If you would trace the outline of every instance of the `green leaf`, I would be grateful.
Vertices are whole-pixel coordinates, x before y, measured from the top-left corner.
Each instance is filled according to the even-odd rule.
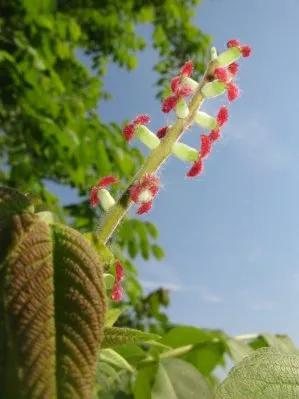
[[[299,356],[291,353],[283,353],[274,348],[264,348],[256,351],[249,355],[234,368],[229,375],[219,387],[216,391],[214,399],[275,399],[273,398],[293,399],[299,397]]]
[[[104,277],[105,285],[106,289],[111,289],[115,282],[115,278],[112,274],[104,273]]]
[[[58,397],[63,397],[71,392],[76,393],[83,398],[89,398],[93,389],[96,360],[104,322],[104,314],[106,310],[106,298],[102,267],[95,252],[86,240],[76,231],[68,227],[56,224],[51,226],[54,247],[53,258],[55,293],[55,309],[57,384]]]
[[[153,223],[149,222],[146,222],[144,223],[149,233],[153,239],[157,239],[159,235],[159,233],[156,227]]]
[[[151,392],[152,383],[153,383],[157,370],[158,365],[156,362],[155,364],[151,364],[144,367],[139,370],[138,371],[133,388],[134,395],[134,399],[152,399]]]
[[[187,361],[195,366],[200,373],[205,376],[209,376],[214,369],[218,366],[225,366],[224,357],[226,347],[222,341],[216,342],[210,342],[199,344],[195,344],[193,348],[184,357],[183,355],[183,360]]]
[[[298,353],[298,349],[297,349],[292,341],[288,336],[282,335],[275,335],[267,333],[260,334],[266,341],[270,347],[273,347],[282,352],[287,353],[287,352],[292,353]]]
[[[97,356],[104,321],[104,313],[106,309],[106,299],[102,269],[96,254],[86,240],[76,231],[65,226],[56,224],[48,225],[35,214],[26,210],[17,212],[26,202],[23,197],[6,190],[0,190],[0,212],[6,209],[11,211],[9,241],[0,240],[0,252],[6,254],[0,276],[0,397],[25,398],[55,397],[61,399],[71,395],[89,399],[93,389]],[[0,237],[2,237],[4,225],[0,223]],[[4,211],[5,216],[9,219],[9,211]]]
[[[103,361],[116,367],[130,372],[133,373],[134,371],[133,367],[118,353],[112,349],[108,348],[104,349],[101,349],[99,355],[100,361]]]
[[[151,247],[151,249],[156,259],[159,260],[163,259],[165,256],[164,250],[159,246],[155,244],[154,243]]]
[[[112,308],[107,311],[105,317],[105,327],[112,327],[114,323],[118,320],[119,316],[125,311],[126,311],[128,307],[126,306],[122,306],[124,307],[116,308]],[[114,277],[113,280],[114,282]]]
[[[134,344],[129,344],[127,345],[123,345],[116,348],[114,350],[118,353],[124,358],[131,364],[133,365],[137,365],[141,360],[145,359],[147,355],[145,351],[138,346]]]
[[[151,399],[199,399],[197,398],[206,399],[211,399],[213,394],[212,389],[207,380],[191,365],[179,359],[171,358],[167,359],[163,359],[159,364],[152,390]]]
[[[162,337],[161,343],[168,345],[174,348],[180,347],[186,345],[201,343],[210,341],[214,337],[210,333],[204,330],[189,326],[180,326],[174,328],[169,332]]]
[[[114,367],[107,363],[102,360],[102,361],[98,362],[97,367],[97,372],[96,374],[98,383],[105,388],[107,388],[116,381],[120,381],[119,373],[116,371]]]
[[[161,337],[155,334],[148,333],[133,329],[125,328],[109,327],[104,328],[104,337],[101,345],[103,348],[108,347],[112,347],[120,345],[132,343],[143,343],[147,341],[156,340],[160,339]]]
[[[237,362],[241,361],[243,358],[253,352],[253,349],[245,342],[241,340],[232,338],[228,338],[226,342],[228,347],[228,350],[233,360]]]

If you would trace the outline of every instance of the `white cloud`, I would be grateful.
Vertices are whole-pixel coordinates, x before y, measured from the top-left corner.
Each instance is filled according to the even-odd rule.
[[[251,310],[260,311],[268,311],[273,310],[276,304],[274,301],[268,301],[264,300],[256,303],[251,304],[250,307]]]

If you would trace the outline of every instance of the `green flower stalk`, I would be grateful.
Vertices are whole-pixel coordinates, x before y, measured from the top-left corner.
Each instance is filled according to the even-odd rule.
[[[216,117],[211,116],[200,110],[205,99],[217,96],[226,93],[229,101],[235,100],[239,95],[239,89],[233,80],[238,71],[238,65],[235,61],[241,57],[248,57],[251,52],[250,46],[241,46],[238,40],[232,39],[227,44],[228,50],[219,55],[214,47],[211,52],[211,60],[200,82],[195,82],[191,77],[193,70],[193,61],[187,61],[180,70],[178,76],[174,77],[170,83],[171,95],[164,99],[162,106],[162,112],[168,113],[174,110],[178,119],[170,126],[165,126],[159,129],[155,136],[146,126],[150,121],[149,115],[140,115],[124,127],[123,133],[126,140],[131,141],[134,136],[140,140],[151,150],[149,156],[134,177],[132,182],[119,199],[109,210],[103,219],[99,228],[98,237],[103,243],[107,242],[133,203],[139,206],[137,213],[141,214],[149,212],[152,208],[153,201],[159,191],[160,181],[157,174],[162,164],[172,155],[185,162],[194,163],[187,173],[187,177],[194,177],[202,173],[205,160],[210,154],[215,144],[221,137],[221,129],[228,119],[228,111],[226,107],[221,107]],[[210,130],[210,134],[201,134],[201,146],[199,150],[190,147],[179,141],[184,133],[191,127],[194,122],[204,128]],[[186,101],[190,96],[190,102]]]

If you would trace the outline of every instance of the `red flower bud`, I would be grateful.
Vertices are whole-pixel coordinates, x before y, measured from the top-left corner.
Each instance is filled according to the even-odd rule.
[[[152,201],[149,201],[144,203],[138,208],[137,213],[139,215],[143,215],[141,214],[148,213],[152,208]]]
[[[118,179],[112,176],[107,176],[102,178],[98,181],[97,186],[100,188],[105,188],[112,184],[118,183],[119,181]]]
[[[115,270],[116,282],[119,282],[123,280],[124,276],[124,271],[123,267],[119,261],[117,260],[115,264]]]
[[[193,62],[190,60],[184,64],[180,70],[180,77],[190,77],[193,72]]]
[[[221,133],[220,129],[215,129],[211,131],[209,135],[210,140],[212,143],[216,141],[221,137]]]
[[[240,91],[238,87],[234,82],[229,82],[227,86],[227,91],[228,99],[229,101],[233,101],[239,97],[240,93]]]
[[[135,133],[135,130],[138,125],[145,125],[150,122],[151,118],[147,115],[139,115],[130,123],[125,126],[123,130],[123,132],[124,136],[127,141],[131,141]]]
[[[188,85],[182,85],[178,87],[175,94],[176,94],[177,97],[182,98],[188,97],[192,92],[192,87]]]
[[[228,82],[230,78],[230,76],[228,71],[229,70],[223,67],[219,67],[215,69],[214,74],[217,79],[224,83]]]
[[[240,41],[236,39],[232,39],[227,42],[227,46],[228,48],[235,47],[239,47],[240,45]]]
[[[251,51],[252,51],[250,46],[246,45],[245,45],[241,47],[241,52],[243,57],[249,57],[251,55]]]
[[[168,113],[174,109],[177,104],[179,100],[175,95],[171,95],[164,99],[164,100],[162,104],[162,112],[164,113]]]
[[[194,163],[190,169],[187,174],[187,177],[194,177],[199,175],[203,170],[203,163],[202,159],[200,159]]]
[[[232,77],[235,77],[239,70],[239,66],[236,62],[232,62],[234,63],[231,63],[228,67],[229,72],[234,76]]]
[[[207,157],[210,153],[212,148],[212,142],[209,137],[210,136],[205,135],[201,135],[201,144],[200,157],[203,159]]]
[[[217,120],[218,126],[223,126],[228,120],[229,115],[227,107],[223,106],[222,106],[219,111],[216,118]]]
[[[154,174],[145,174],[138,182],[131,186],[130,191],[130,197],[133,202],[142,205],[138,208],[137,214],[142,214],[148,212],[152,207],[152,201],[157,194],[159,190],[160,186],[160,182],[158,177]]]
[[[98,194],[97,196],[99,188],[96,186],[92,188],[90,195],[90,203],[92,207],[96,207],[99,203]]]
[[[163,127],[159,129],[158,129],[157,133],[157,137],[160,139],[164,138],[167,132],[168,128],[168,126],[165,126]]]
[[[114,284],[112,288],[111,299],[116,302],[121,301],[124,293],[122,288],[119,282],[118,282]]]
[[[144,125],[148,124],[151,120],[149,116],[147,115],[140,115],[136,117],[133,122],[136,125],[140,124]]]
[[[173,93],[175,93],[177,89],[177,88],[180,84],[181,78],[180,76],[178,76],[174,77],[171,81],[171,89]]]
[[[101,189],[107,188],[109,185],[114,184],[119,182],[120,181],[116,178],[112,176],[105,176],[107,177],[100,178],[96,186],[93,187],[90,194],[90,202],[92,207],[94,207],[98,205],[99,204],[98,191]]]

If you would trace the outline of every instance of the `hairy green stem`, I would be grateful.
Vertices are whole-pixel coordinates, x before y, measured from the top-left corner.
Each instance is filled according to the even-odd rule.
[[[201,92],[203,86],[208,82],[214,80],[214,69],[218,64],[218,60],[212,60],[209,64],[206,71],[195,92],[192,99],[189,104],[189,113],[187,117],[183,119],[178,119],[169,129],[166,136],[157,148],[152,151],[133,179],[131,183],[117,202],[107,213],[99,227],[98,238],[105,244],[109,239],[118,225],[124,217],[132,203],[129,192],[130,187],[143,176],[150,173],[155,173],[167,159],[171,153],[173,144],[176,143],[184,132],[192,123],[196,114],[203,102],[204,98]]]

